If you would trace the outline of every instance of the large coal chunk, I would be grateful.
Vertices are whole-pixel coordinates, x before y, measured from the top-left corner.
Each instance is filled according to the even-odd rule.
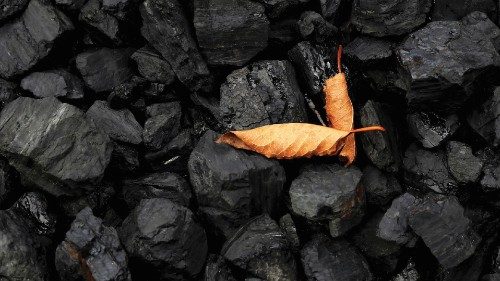
[[[382,104],[369,100],[362,108],[360,114],[361,125],[364,127],[379,125],[385,128],[388,132],[369,132],[360,136],[361,141],[364,152],[374,165],[383,170],[390,172],[397,172],[401,164],[401,154],[398,143],[396,132],[397,132],[396,127]]]
[[[265,280],[297,280],[297,272],[294,258],[289,248],[287,240],[277,223],[267,215],[264,215],[254,218],[236,232],[234,236],[225,243],[221,252],[222,256],[231,263],[255,276]]]
[[[154,267],[162,278],[174,280],[196,276],[203,268],[207,254],[207,239],[204,229],[194,221],[194,216],[190,210],[167,199],[160,198],[142,200],[139,204],[124,221],[119,231],[120,238],[131,258],[137,259]]]
[[[322,281],[337,280],[346,280],[369,281],[373,279],[367,262],[363,256],[352,246],[347,242],[343,240],[334,240],[324,235],[316,235],[305,245],[301,251],[301,258],[305,273],[308,280]]]
[[[433,9],[431,14],[431,18],[433,21],[452,20],[459,20],[470,13],[475,11],[479,11],[488,14],[493,21],[497,16],[497,1],[493,0],[435,0]]]
[[[500,88],[496,88],[492,97],[482,104],[468,116],[467,120],[470,126],[477,132],[487,141],[492,145],[496,146],[500,145]]]
[[[190,156],[189,163],[189,169],[190,179],[201,211],[214,228],[216,233],[226,238],[232,235],[237,228],[249,220],[254,213],[259,214],[265,212],[273,215],[277,212],[285,181],[285,172],[282,166],[275,160],[266,159],[262,156],[235,149],[229,146],[215,143],[216,134],[209,130],[200,140]]]
[[[111,139],[132,144],[138,144],[142,142],[142,128],[133,115],[128,109],[114,110],[109,107],[105,101],[98,100],[87,110],[86,115],[96,126],[100,130],[108,135]]]
[[[369,205],[380,206],[386,205],[392,201],[392,199],[402,193],[402,189],[397,179],[391,174],[387,174],[372,166],[367,166],[363,171],[363,179],[362,177],[363,184],[366,190],[366,200]]]
[[[43,98],[44,97],[57,97],[71,99],[80,99],[84,97],[83,82],[78,77],[64,70],[49,70],[51,71],[35,72],[22,79],[21,83],[21,87],[25,90],[32,92],[35,97]]]
[[[352,21],[353,24],[361,33],[377,37],[397,35],[402,35],[411,32],[426,21],[427,15],[433,2],[429,0],[391,0],[385,1],[382,5],[379,1],[373,0],[356,0],[353,2]]]
[[[335,237],[340,236],[347,231],[360,222],[364,214],[365,200],[365,189],[361,183],[362,173],[356,167],[345,167],[335,164],[330,165],[311,165],[304,167],[298,177],[292,182],[289,193],[293,212],[309,220],[313,220],[317,221],[328,220],[331,234]]]
[[[133,73],[129,63],[130,57],[133,52],[131,49],[116,49],[102,48],[95,50],[89,51],[79,54],[76,58],[76,65],[88,87],[97,92],[109,91],[132,78]]]
[[[408,73],[409,87],[406,97],[409,108],[416,110],[427,109],[450,113],[461,107],[472,93],[471,83],[483,72],[487,69],[498,65],[500,58],[491,37],[492,31],[499,31],[498,27],[492,28],[483,28],[485,24],[491,23],[487,18],[480,22],[470,23],[466,17],[463,21],[447,21],[431,22],[421,29],[411,34],[402,45],[398,48],[397,53],[399,60]]]
[[[146,0],[140,7],[140,11],[143,21],[141,32],[144,37],[167,61],[171,65],[173,70],[181,82],[192,91],[210,91],[212,81],[211,80],[210,73],[206,64],[198,50],[194,39],[189,28],[190,24],[184,14],[183,9],[177,0]]]
[[[25,8],[29,1],[30,0],[2,0],[0,3],[0,21],[3,21],[13,15],[21,11]]]
[[[231,65],[242,66],[267,46],[269,22],[264,12],[264,7],[260,4],[255,2],[243,0],[197,0],[193,2],[195,7],[194,16],[194,24],[199,45],[203,54],[207,59],[208,64],[213,65]]]
[[[391,57],[393,53],[393,45],[388,41],[376,38],[369,37],[365,36],[359,36],[347,45],[345,51],[346,55],[354,59],[358,63],[369,63],[371,64],[380,62]]]
[[[447,145],[447,165],[451,173],[456,180],[461,183],[472,183],[477,181],[481,173],[483,166],[483,162],[478,158],[472,154],[472,148],[465,144],[460,142],[450,141]]]
[[[177,136],[179,132],[181,124],[182,110],[181,106],[179,102],[172,102],[170,103],[154,104],[146,108],[147,115],[149,116],[145,123],[143,133],[143,139],[145,144],[148,149],[156,151],[161,149]]]
[[[128,268],[128,262],[125,250],[121,244],[116,230],[112,227],[108,227],[104,225],[101,219],[94,216],[91,209],[88,207],[78,213],[69,230],[66,234],[65,240],[57,247],[55,255],[55,265],[61,279],[71,281],[86,280],[105,281],[109,280],[118,281],[128,281],[132,279]]]
[[[169,63],[162,58],[153,48],[149,46],[145,46],[134,53],[131,57],[137,64],[139,73],[146,79],[152,82],[155,82],[167,84],[171,84],[175,79],[175,74],[172,69]]]
[[[472,228],[471,222],[464,214],[464,210],[456,197],[441,195],[430,193],[415,205],[411,210],[409,217],[409,224],[415,233],[422,238],[424,242],[443,267],[448,268],[456,266],[472,255],[480,241],[480,237],[476,234]]]
[[[220,106],[222,118],[229,128],[238,130],[254,128],[259,126],[278,123],[303,122],[307,121],[304,99],[295,77],[295,72],[290,62],[274,60],[272,61],[263,61],[255,63],[249,66],[235,71],[228,75],[226,81],[221,87],[220,93],[221,95]]]
[[[413,144],[406,150],[404,160],[405,180],[408,185],[424,190],[432,190],[439,193],[454,194],[457,190],[458,184],[448,170],[446,163],[446,157],[444,152],[440,150],[436,151],[431,151],[419,148],[417,145]]]
[[[439,146],[442,142],[455,133],[460,126],[459,117],[454,114],[445,116],[431,112],[416,112],[408,115],[407,118],[410,133],[426,148],[433,148]]]
[[[65,32],[74,28],[69,18],[46,1],[40,0],[31,0],[23,14],[19,19],[5,25],[0,28],[0,76],[7,78],[20,74],[28,70],[43,58],[47,56],[52,48],[54,41]]]
[[[85,120],[84,113],[74,106],[61,103],[55,98],[34,99],[21,97],[6,106],[0,114],[0,149],[2,154],[9,158],[10,163],[30,182],[42,188],[55,195],[74,194],[82,191],[82,184],[100,180],[110,160],[112,148],[109,138],[95,129],[94,125]]]
[[[393,200],[391,207],[389,208],[381,219],[378,226],[377,235],[381,238],[386,240],[395,242],[402,245],[412,246],[416,241],[415,235],[409,227],[409,216],[411,208],[416,204],[417,198],[410,193],[406,193]]]
[[[116,44],[118,44],[121,42],[120,35],[119,23],[117,18],[107,13],[104,9],[102,0],[90,0],[80,9],[79,20],[81,21],[98,31],[104,35],[110,40]]]

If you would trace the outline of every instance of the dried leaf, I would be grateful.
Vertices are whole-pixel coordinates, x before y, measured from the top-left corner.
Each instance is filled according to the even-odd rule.
[[[358,132],[377,130],[385,130],[378,126],[349,131],[345,131],[318,125],[302,123],[287,123],[285,124],[277,124],[264,126],[249,130],[235,131],[228,132],[220,137],[217,141],[219,143],[225,143],[237,148],[253,151],[261,154],[269,158],[286,159],[317,156],[335,156],[343,149],[346,138]]]

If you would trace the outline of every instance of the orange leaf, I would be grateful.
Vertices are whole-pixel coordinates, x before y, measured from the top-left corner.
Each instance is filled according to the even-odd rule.
[[[220,137],[217,141],[219,143],[225,143],[237,148],[253,151],[261,154],[269,158],[286,159],[317,156],[335,156],[343,149],[346,138],[352,135],[352,133],[375,130],[384,130],[382,127],[378,126],[349,131],[338,130],[333,128],[305,123],[284,123],[264,126],[249,130],[235,131],[228,132]]]

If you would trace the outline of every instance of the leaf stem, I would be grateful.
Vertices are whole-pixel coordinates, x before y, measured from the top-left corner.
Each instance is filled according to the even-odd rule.
[[[367,127],[356,129],[349,131],[352,133],[357,133],[373,131],[387,131],[381,126],[370,126],[368,127]]]
[[[341,60],[343,49],[342,45],[339,45],[337,55],[337,61],[338,73],[342,73]]]

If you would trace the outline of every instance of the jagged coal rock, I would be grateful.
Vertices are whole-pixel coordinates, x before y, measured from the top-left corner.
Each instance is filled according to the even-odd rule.
[[[206,281],[235,281],[237,280],[234,276],[231,270],[227,261],[222,257],[211,253],[208,257],[203,280]]]
[[[310,39],[314,42],[319,43],[330,43],[331,39],[332,41],[336,35],[338,30],[334,25],[327,21],[319,14],[313,11],[306,11],[301,14],[300,18],[297,22],[297,28],[301,37],[304,39]]]
[[[15,213],[21,217],[23,217],[31,223],[30,226],[32,227],[31,231],[39,235],[49,236],[54,234],[56,230],[56,224],[57,220],[55,215],[49,211],[49,207],[47,199],[42,193],[36,192],[29,192],[24,194],[16,201],[15,205],[11,208]]]
[[[362,179],[363,185],[366,190],[366,200],[367,204],[374,206],[384,206],[391,202],[393,199],[402,193],[402,189],[400,183],[394,175],[384,172],[375,167],[370,165],[363,169],[363,175]]]
[[[79,20],[85,23],[105,36],[115,44],[121,44],[119,24],[118,19],[111,15],[106,12],[103,8],[103,0],[88,0],[86,4],[81,8],[79,16]]]
[[[331,235],[335,237],[341,236],[347,231],[360,222],[364,214],[365,206],[365,189],[361,181],[362,173],[357,167],[343,167],[337,164],[325,165],[310,165],[303,167],[298,177],[293,180],[289,192],[291,207],[294,213],[309,220],[318,221],[328,221]]]
[[[335,16],[339,8],[342,3],[342,0],[320,0],[321,12],[322,16],[325,18],[329,18]]]
[[[393,44],[389,41],[377,38],[370,37],[364,36],[359,36],[347,45],[345,49],[345,53],[348,57],[353,58],[356,62],[364,64],[374,64],[379,63],[389,58],[393,55]]]
[[[84,113],[74,106],[62,103],[55,98],[36,99],[21,97],[10,103],[3,109],[0,115],[0,151],[23,176],[27,181],[55,195],[72,194],[77,194],[89,188],[86,184],[90,182],[96,182],[101,179],[110,160],[112,149],[111,143],[109,138],[95,129],[94,125],[85,120]]]
[[[435,0],[433,9],[431,14],[431,18],[433,21],[452,20],[460,20],[471,12],[478,11],[488,14],[490,16],[491,20],[495,20],[497,17],[497,4],[495,0]]]
[[[344,240],[333,240],[325,235],[320,234],[315,236],[305,244],[301,251],[301,258],[307,280],[323,281],[334,280],[352,280],[367,281],[374,280],[366,260],[354,247]]]
[[[143,25],[141,29],[141,33],[146,40],[156,49],[171,66],[179,80],[188,88],[193,91],[210,92],[212,85],[212,80],[209,70],[198,49],[191,30],[190,25],[183,11],[183,8],[177,0],[145,0],[140,7]]]
[[[53,96],[55,97],[71,99],[80,99],[84,97],[83,83],[79,78],[65,70],[59,69],[57,70],[53,70],[41,72],[34,72],[22,79],[21,83],[21,87],[25,90],[32,92],[34,96],[40,98]]]
[[[21,11],[25,8],[29,1],[30,0],[2,0],[0,3],[0,21],[3,21]]]
[[[206,58],[209,65],[229,65],[242,66],[245,64],[262,50],[267,47],[269,22],[264,11],[264,6],[258,3],[252,1],[238,0],[196,0],[194,3],[194,25],[196,30],[196,34],[201,51]],[[289,3],[293,1],[280,1],[284,3]]]
[[[105,226],[100,218],[94,216],[91,209],[88,207],[78,213],[70,228],[66,234],[65,239],[58,246],[55,253],[55,265],[61,280],[88,280],[103,281],[107,280],[120,281],[132,280],[129,272],[127,255],[124,248],[120,242],[117,232],[114,228]]]
[[[234,265],[263,280],[297,280],[297,271],[295,261],[285,236],[276,222],[267,215],[262,215],[252,219],[245,225],[240,228],[224,245],[221,254],[224,258]]]
[[[135,52],[131,57],[137,64],[138,70],[141,75],[146,79],[152,82],[164,83],[168,85],[175,81],[175,74],[172,69],[169,63],[162,58],[152,47],[146,45],[140,49]]]
[[[459,117],[455,114],[449,115],[448,116],[439,114],[432,112],[416,112],[408,115],[407,120],[409,128],[409,132],[426,148],[431,148],[438,147],[444,141],[456,132],[460,125]]]
[[[273,61],[262,61],[254,63],[244,68],[236,70],[227,76],[226,82],[222,84],[220,91],[220,109],[222,118],[229,128],[238,130],[254,128],[259,126],[278,123],[305,122],[307,118],[304,99],[297,82],[294,69],[291,63],[287,61],[271,60]]]
[[[496,146],[500,145],[500,87],[496,88],[492,96],[471,113],[468,115],[467,120],[469,125],[487,141],[492,145]]]
[[[73,30],[74,26],[68,17],[52,6],[49,2],[42,0],[31,0],[21,17],[0,27],[0,68],[0,76],[7,79],[23,73],[32,68],[35,64],[48,55],[52,48],[55,40],[67,31]]]
[[[279,225],[282,230],[283,231],[288,242],[292,250],[299,250],[300,245],[300,241],[297,233],[297,229],[292,217],[290,214],[285,214],[287,215],[282,216],[279,221]]]
[[[482,175],[480,181],[481,186],[483,190],[487,192],[500,190],[500,154],[495,152],[490,148],[486,148],[478,153],[477,157],[478,156],[484,164],[483,166]]]
[[[482,170],[483,166],[483,162],[477,157],[473,155],[471,147],[464,143],[454,141],[450,141],[447,145],[447,165],[453,177],[460,183],[473,183],[478,180]]]
[[[147,107],[146,111],[148,118],[145,123],[143,133],[143,139],[146,146],[149,150],[155,151],[159,150],[169,143],[172,139],[178,135],[181,125],[182,109],[179,102],[154,104]]]
[[[393,200],[393,201],[390,207],[381,219],[378,226],[377,236],[385,240],[392,241],[402,245],[405,245],[411,247],[416,243],[416,236],[409,227],[409,217],[411,208],[416,204],[417,198],[413,195],[409,193],[405,193]]]
[[[199,224],[195,222],[193,213],[188,209],[164,198],[154,198],[152,199],[143,199],[124,221],[119,231],[120,238],[130,258],[150,264],[156,272],[148,272],[153,276],[157,273],[160,278],[175,280],[184,280],[183,278],[193,278],[201,272],[207,256],[207,238],[204,230]]]

